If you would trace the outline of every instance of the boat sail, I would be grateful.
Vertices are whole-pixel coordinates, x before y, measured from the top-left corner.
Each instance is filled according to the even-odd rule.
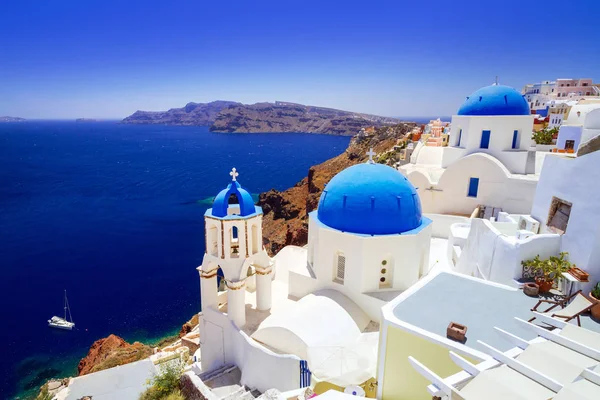
[[[50,327],[67,330],[72,330],[75,325],[72,319],[71,313],[67,297],[66,291],[65,289],[64,296],[64,318],[59,317],[54,315],[49,321],[48,319],[48,324]],[[67,321],[67,313],[68,312],[69,318]]]

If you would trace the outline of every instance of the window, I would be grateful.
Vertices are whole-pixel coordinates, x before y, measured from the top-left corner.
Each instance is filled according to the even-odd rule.
[[[468,197],[472,197],[476,198],[478,193],[479,178],[470,178],[469,186],[468,191]]]
[[[569,150],[570,149],[574,149],[575,140],[566,140],[565,143],[565,149]]]
[[[380,267],[379,265],[380,270],[379,281],[379,289],[385,289],[392,288],[394,263],[391,254],[385,257],[381,262]]]
[[[556,197],[553,197],[548,216],[547,225],[550,231],[561,234],[564,234],[566,231],[570,215],[572,203],[563,200]]]
[[[518,149],[519,147],[519,139],[518,141],[519,132],[518,130],[514,130],[513,134],[512,145],[512,149]]]
[[[490,130],[483,130],[480,144],[480,148],[483,149],[488,149],[489,147],[490,138],[491,132]]]
[[[345,255],[342,253],[338,253],[336,259],[335,271],[335,275],[334,280],[340,283],[343,283],[345,275]]]
[[[457,146],[458,147],[460,147],[461,143],[462,133],[462,129],[459,129],[458,137]]]

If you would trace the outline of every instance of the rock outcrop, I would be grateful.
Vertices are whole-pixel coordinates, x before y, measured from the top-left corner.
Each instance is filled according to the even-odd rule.
[[[321,107],[307,106],[299,104],[282,102],[274,103],[258,103],[251,105],[243,105],[231,106],[221,111],[210,129],[216,132],[236,132],[240,133],[257,132],[301,132],[351,136],[357,134],[362,127],[391,125],[399,122],[399,120],[391,118],[351,112]]]
[[[89,373],[96,372],[116,366],[138,361],[150,356],[153,352],[152,348],[141,343],[137,342],[130,344],[120,337],[112,334],[107,337],[94,342],[89,351],[86,357],[80,360],[78,367],[78,376],[85,375]]]
[[[199,323],[199,318],[198,314],[194,314],[194,315],[190,320],[183,324],[181,329],[178,335],[179,338],[181,338],[193,330],[193,328],[197,326]]]
[[[174,108],[167,111],[137,111],[130,116],[120,121],[125,124],[152,124],[175,125],[204,126],[210,126],[215,120],[218,113],[225,108],[242,104],[229,101],[214,101],[209,103],[195,103],[191,102],[180,108]]]
[[[258,203],[263,209],[263,231],[264,243],[267,251],[273,255],[287,245],[295,245],[302,246],[307,243],[308,235],[308,213],[316,209],[322,191],[326,183],[337,173],[350,166],[367,160],[366,152],[372,147],[378,155],[382,155],[405,138],[406,134],[416,125],[412,123],[403,123],[397,125],[376,129],[373,134],[355,136],[344,153],[309,169],[307,177],[303,179],[294,186],[282,192],[272,190],[260,194]]]

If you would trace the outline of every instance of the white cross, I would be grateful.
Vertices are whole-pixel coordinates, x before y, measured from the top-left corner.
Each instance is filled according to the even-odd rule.
[[[373,164],[375,163],[373,159],[373,156],[377,155],[376,154],[371,147],[370,150],[365,154],[369,156],[369,158],[368,163]]]
[[[232,181],[236,181],[237,176],[239,176],[239,174],[236,169],[235,166],[233,169],[232,167],[232,171],[228,174],[232,177]]]

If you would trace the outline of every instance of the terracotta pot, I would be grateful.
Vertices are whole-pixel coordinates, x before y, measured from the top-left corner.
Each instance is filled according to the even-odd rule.
[[[597,298],[592,295],[592,292],[590,292],[588,296],[589,300],[597,304],[600,303],[600,299]]]
[[[529,296],[534,297],[538,296],[540,289],[539,285],[535,283],[525,283],[523,287],[523,293]]]
[[[591,314],[593,318],[600,321],[600,303],[598,303],[590,309],[591,313]]]
[[[536,278],[536,283],[539,287],[539,293],[544,293],[548,292],[552,289],[553,285],[554,282],[552,280],[548,281],[547,281],[543,279]]]

